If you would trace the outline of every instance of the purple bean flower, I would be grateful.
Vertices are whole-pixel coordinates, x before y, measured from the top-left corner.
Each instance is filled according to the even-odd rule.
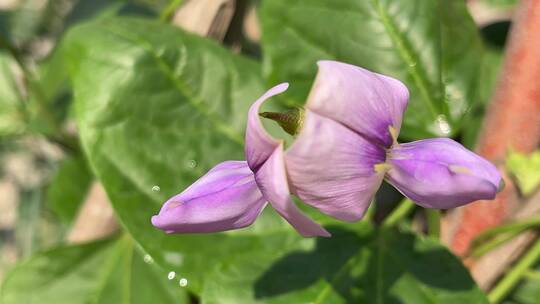
[[[300,129],[295,142],[284,152],[284,141],[275,139],[264,130],[259,117],[259,108],[269,98],[285,91],[289,87],[286,83],[273,87],[252,105],[248,114],[245,153],[247,161],[227,161],[219,164],[183,192],[169,199],[152,219],[152,225],[169,233],[214,232],[241,228],[251,225],[268,203],[303,236],[330,236],[326,230],[303,213],[293,202],[290,195],[294,194],[304,202],[335,218],[346,221],[357,221],[363,217],[375,193],[384,179],[422,207],[444,209],[457,207],[479,199],[494,199],[502,180],[495,166],[451,139],[437,138],[402,144],[397,143],[402,117],[407,105],[409,94],[407,88],[398,80],[351,65],[333,61],[320,61],[318,74],[305,106],[295,117],[266,114],[265,117],[273,117],[289,129]]]

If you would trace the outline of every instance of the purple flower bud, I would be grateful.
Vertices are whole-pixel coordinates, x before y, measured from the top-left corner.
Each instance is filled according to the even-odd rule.
[[[266,205],[266,201],[263,197],[257,186],[252,172],[245,161],[227,161],[217,165],[183,192],[169,199],[162,207],[158,215],[152,217],[152,225],[169,233],[176,232],[188,233],[221,231],[246,227],[254,221]]]
[[[463,205],[476,200],[485,199],[493,199],[497,193],[502,180],[500,175],[495,166],[486,160],[468,150],[458,143],[450,139],[444,138],[435,138],[398,145],[393,147],[388,154],[388,161],[390,168],[387,173],[387,180],[405,195],[423,207],[430,208],[447,209]]]

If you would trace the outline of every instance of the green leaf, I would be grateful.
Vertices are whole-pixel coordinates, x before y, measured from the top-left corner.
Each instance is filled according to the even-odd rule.
[[[480,76],[482,80],[478,87],[479,102],[473,104],[463,121],[463,124],[461,136],[461,143],[471,150],[474,149],[482,124],[484,115],[493,94],[500,71],[500,68],[502,64],[503,54],[502,50],[491,48],[486,48],[482,61],[482,68]]]
[[[118,240],[108,240],[79,245],[56,248],[40,254],[36,254],[26,261],[19,264],[8,274],[2,286],[0,297],[0,302],[5,304],[34,303],[46,304],[127,303],[188,303],[185,292],[179,285],[177,281],[168,280],[167,273],[154,264],[146,263],[140,250],[136,249],[132,240],[126,236]]]
[[[431,303],[487,303],[487,299],[474,282],[459,260],[435,240],[387,229],[376,230],[368,222],[362,222],[357,225],[356,231],[339,228],[330,228],[333,238],[300,239],[290,247],[275,247],[271,250],[261,250],[236,256],[219,264],[212,273],[208,274],[211,279],[206,282],[202,295],[202,302],[207,304],[222,303],[406,303],[414,304]]]
[[[338,60],[364,67],[402,80],[409,88],[411,96],[402,131],[404,137],[414,139],[427,136],[448,136],[456,134],[471,105],[479,99],[477,88],[482,82],[480,61],[483,54],[483,47],[475,25],[468,14],[463,1],[425,0],[396,1],[382,0],[338,0],[334,1],[316,0],[264,0],[260,14],[263,32],[262,42],[266,74],[270,83],[288,81],[292,83],[288,96],[293,104],[301,104],[306,97],[316,72],[316,61],[324,59]]]
[[[506,163],[507,169],[515,178],[519,188],[524,195],[532,194],[540,185],[540,149],[528,155],[522,154],[515,152],[510,153]]]
[[[89,169],[83,156],[79,155],[75,155],[62,161],[46,192],[48,207],[59,216],[62,221],[69,224],[74,219],[81,204],[85,198],[92,181],[93,181],[93,176]]]
[[[64,29],[67,29],[77,23],[92,19],[94,20],[102,18],[107,18],[113,16],[137,16],[154,18],[157,17],[160,6],[158,4],[155,0],[150,1],[154,3],[144,3],[140,1],[110,0],[83,0],[73,1],[73,7],[65,19]]]
[[[524,274],[524,278],[522,282],[517,286],[513,292],[503,303],[508,304],[512,304],[516,303],[523,304],[537,304],[540,297],[540,264],[537,263],[535,267]]]
[[[507,9],[507,10],[511,9],[518,4],[518,1],[516,0],[481,0],[485,5],[492,6],[496,9]]]
[[[67,38],[67,59],[74,89],[77,118],[83,147],[94,171],[103,184],[122,223],[132,235],[157,262],[171,270],[182,274],[190,281],[189,288],[199,289],[207,270],[223,257],[251,248],[264,245],[264,241],[247,231],[207,235],[167,235],[150,224],[150,217],[157,213],[166,199],[182,190],[219,162],[231,159],[244,159],[243,146],[244,129],[249,105],[264,92],[258,65],[254,62],[233,54],[209,40],[186,33],[177,28],[149,20],[116,18],[75,27]],[[160,186],[161,191],[151,191],[154,185]]]
[[[40,101],[34,99],[42,98],[52,114],[57,121],[62,122],[67,118],[71,118],[72,93],[65,61],[63,42],[60,37],[71,27],[86,20],[97,20],[122,15],[139,15],[147,17],[155,16],[151,9],[145,6],[134,3],[129,3],[123,0],[68,0],[69,4],[54,1],[48,4],[47,12],[44,17],[42,27],[47,30],[46,35],[55,37],[59,39],[58,43],[48,56],[39,62],[36,73],[39,80],[39,89],[41,94],[38,96],[31,96],[33,99],[29,102],[34,105]],[[68,14],[59,21],[59,15],[65,14],[66,5],[71,7]]]
[[[25,116],[21,97],[15,81],[14,74],[17,67],[15,60],[7,53],[3,51],[0,51],[0,136],[19,134],[25,130]]]

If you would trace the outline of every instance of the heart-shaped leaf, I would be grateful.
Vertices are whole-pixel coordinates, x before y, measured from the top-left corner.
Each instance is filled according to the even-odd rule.
[[[478,86],[482,81],[481,64],[483,47],[475,25],[467,12],[464,1],[424,0],[393,1],[389,0],[337,0],[333,1],[317,0],[273,0],[263,2],[260,14],[263,32],[262,42],[266,73],[270,82],[287,81],[292,82],[289,97],[295,103],[301,103],[306,97],[316,72],[316,61],[324,59],[333,59],[361,66],[374,71],[392,76],[404,82],[411,92],[410,104],[405,115],[402,135],[410,139],[429,136],[451,136],[457,132],[472,103],[479,99]]]
[[[201,280],[209,269],[223,257],[255,247],[277,246],[288,239],[276,239],[275,243],[264,244],[265,240],[255,236],[254,229],[224,234],[198,235],[167,235],[151,225],[150,220],[167,198],[181,191],[219,162],[230,159],[243,160],[243,140],[248,106],[264,92],[258,65],[252,61],[233,54],[209,40],[189,34],[171,26],[148,20],[118,18],[99,21],[77,27],[69,33],[66,42],[69,69],[74,88],[77,118],[83,147],[96,174],[104,186],[122,223],[142,247],[160,264],[188,278],[190,288],[197,290],[201,285]],[[280,222],[273,213],[268,219]]]

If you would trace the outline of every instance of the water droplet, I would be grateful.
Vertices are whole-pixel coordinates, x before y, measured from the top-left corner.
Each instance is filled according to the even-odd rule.
[[[192,160],[188,160],[187,163],[187,167],[191,169],[195,168],[197,166],[197,162],[195,160],[191,159]]]
[[[153,259],[150,255],[146,254],[145,256],[144,254],[143,261],[148,264],[153,264],[154,260]]]
[[[159,192],[160,191],[160,187],[156,185],[152,187],[152,191],[155,192]]]
[[[182,278],[179,280],[179,284],[182,288],[183,287],[187,286],[188,282],[186,278]]]
[[[170,271],[172,272],[169,272],[167,277],[168,277],[169,280],[171,280],[175,278],[176,274],[174,271]]]
[[[437,123],[438,128],[442,134],[443,135],[447,135],[451,133],[451,128],[449,124],[444,115],[439,115],[436,120],[436,125]]]
[[[164,254],[164,258],[167,263],[177,266],[181,266],[183,262],[183,258],[182,254],[175,252],[165,252]]]

